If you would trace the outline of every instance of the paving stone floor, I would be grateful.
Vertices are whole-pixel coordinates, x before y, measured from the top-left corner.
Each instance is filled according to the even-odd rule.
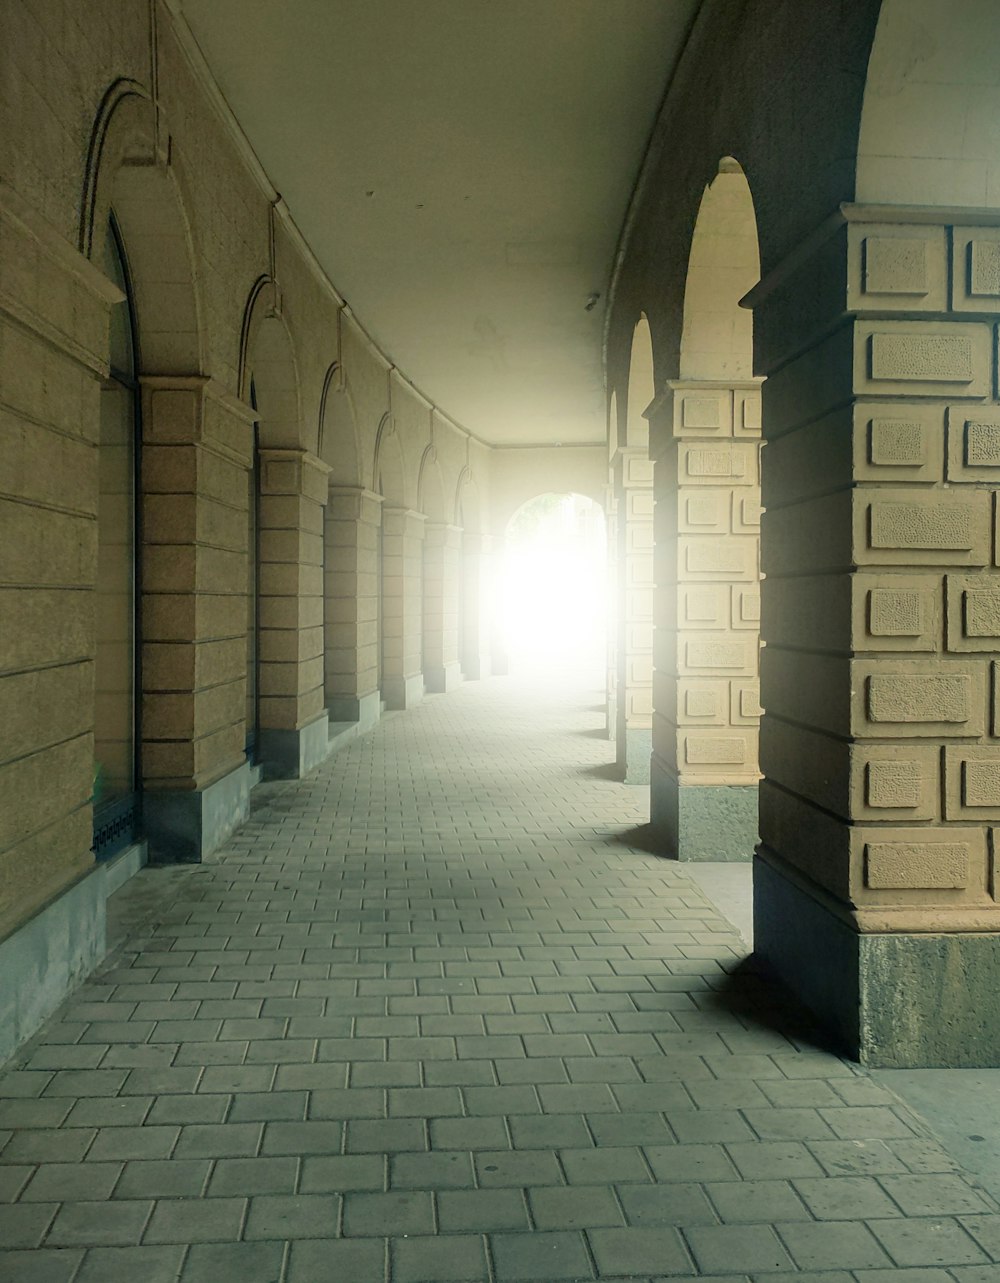
[[[494,679],[389,718],[305,782],[264,786],[248,826],[207,866],[141,873],[124,892],[123,909],[157,911],[61,1011],[0,1081],[0,1273],[3,1283],[557,1283],[564,1280],[719,1280],[761,1283],[999,1283],[1000,1215],[911,1112],[859,1070],[815,1047],[798,1016],[741,965],[741,942],[679,868],[642,851],[645,791],[612,782],[595,693]]]

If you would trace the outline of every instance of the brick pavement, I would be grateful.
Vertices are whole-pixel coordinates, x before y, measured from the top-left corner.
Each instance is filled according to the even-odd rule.
[[[740,966],[740,942],[680,869],[621,838],[645,820],[645,791],[610,781],[595,694],[491,680],[389,718],[306,781],[262,787],[252,821],[208,866],[145,872],[125,890],[125,906],[158,904],[158,914],[72,999],[0,1080],[0,1280],[20,1283],[560,1283],[565,1280],[710,1280],[745,1283],[998,1283],[1000,1216],[989,1198],[962,1175],[919,1120],[857,1068],[814,1047],[795,1013]]]

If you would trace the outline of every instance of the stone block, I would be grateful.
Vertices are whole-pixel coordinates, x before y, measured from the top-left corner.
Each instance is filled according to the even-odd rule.
[[[733,414],[732,393],[728,388],[674,383],[672,387],[673,417],[673,431],[675,436],[731,436],[733,427]]]
[[[722,539],[710,536],[685,535],[677,539],[679,577],[703,580],[752,580],[758,577],[756,540],[749,538]]]
[[[957,745],[944,748],[945,783],[944,788],[946,818],[950,820],[994,819],[1000,816],[1000,745]]]
[[[0,670],[15,670],[86,659],[93,655],[96,647],[94,596],[93,592],[46,587],[0,587]]]
[[[724,585],[682,585],[679,590],[678,627],[702,630],[726,627],[728,622],[727,589]]]
[[[1000,576],[978,574],[973,576],[949,575],[946,579],[947,625],[947,649],[953,652],[994,652],[1000,649]]]
[[[769,511],[761,532],[760,547],[761,568],[765,576],[812,575],[850,568],[856,563],[852,547],[851,514],[854,492],[844,491]]]
[[[760,703],[760,690],[759,681],[735,681],[730,684],[730,721],[735,726],[754,724],[759,723],[763,710]]]
[[[942,479],[940,441],[943,424],[940,407],[922,405],[899,407],[865,405],[856,407],[855,452],[855,474],[857,478],[882,482],[932,482]]]
[[[702,672],[707,673],[756,675],[756,647],[754,639],[742,635],[706,636],[688,634],[683,637],[680,671],[684,673]]]
[[[858,661],[852,665],[852,733],[861,736],[873,735],[883,738],[981,736],[985,730],[985,665],[893,660]]]
[[[1000,313],[1000,229],[993,227],[977,227],[955,226],[952,230],[953,259],[952,282],[952,307],[957,312]]]
[[[90,586],[95,582],[97,561],[97,526],[94,518],[38,507],[33,504],[0,498],[0,582],[10,586]]]
[[[917,841],[904,842],[868,842],[865,846],[865,880],[868,887],[877,890],[939,890],[962,889],[968,885],[970,853],[968,844],[958,841],[942,842]]]
[[[707,491],[699,494],[688,494],[679,496],[680,517],[677,530],[684,533],[710,533],[725,535],[729,530],[729,495],[724,492]],[[650,544],[652,543],[652,529],[649,530]]]
[[[940,397],[968,396],[980,398],[989,396],[992,358],[992,343],[989,327],[970,323],[907,321],[869,321],[861,319],[855,325],[855,389],[861,395],[927,396]]]
[[[882,313],[895,311],[940,313],[947,310],[948,251],[945,227],[941,226],[852,224],[848,230],[848,279],[847,308],[853,311],[876,310]]]
[[[760,630],[760,588],[743,588],[743,584],[734,584],[730,591],[730,623],[734,629],[749,629]]]
[[[939,576],[882,575],[856,574],[851,579],[852,648],[856,651],[888,651],[935,652],[941,648],[943,628],[943,582]]]
[[[947,474],[950,482],[1000,482],[1000,411],[988,407],[976,408],[952,406],[948,410],[948,457]]]
[[[756,483],[758,478],[756,444],[734,441],[726,443],[692,443],[682,442],[678,444],[678,477],[681,484],[691,486],[748,486]]]
[[[851,406],[841,406],[828,415],[769,441],[762,457],[761,476],[762,496],[765,507],[775,508],[850,487],[859,472],[858,462],[852,455],[852,440],[865,440],[866,426],[853,427]],[[860,454],[864,459],[867,449],[865,445]]]
[[[860,487],[852,492],[855,558],[860,565],[961,565],[984,566],[990,561],[991,527],[990,496],[984,492]]]

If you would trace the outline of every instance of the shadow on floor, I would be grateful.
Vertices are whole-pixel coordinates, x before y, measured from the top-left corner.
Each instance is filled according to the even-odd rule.
[[[587,766],[581,769],[580,774],[589,778],[606,780],[621,783],[621,770],[615,762]]]

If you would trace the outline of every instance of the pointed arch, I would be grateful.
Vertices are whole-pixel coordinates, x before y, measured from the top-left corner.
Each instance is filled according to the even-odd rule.
[[[456,486],[454,505],[454,523],[470,533],[481,533],[483,529],[483,512],[480,491],[470,468],[467,464],[460,472]]]

